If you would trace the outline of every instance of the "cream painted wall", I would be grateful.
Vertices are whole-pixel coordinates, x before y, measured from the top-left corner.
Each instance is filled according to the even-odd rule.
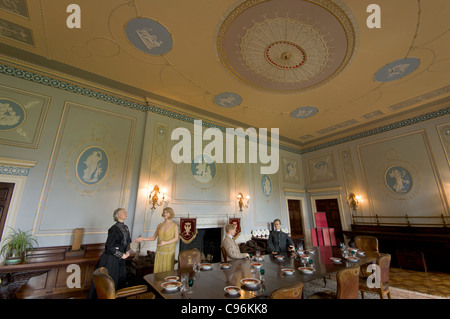
[[[286,198],[304,198],[304,188],[300,154],[280,150],[280,168],[277,174],[269,175],[271,190],[269,197],[263,194],[259,164],[239,163],[218,165],[215,179],[210,183],[199,183],[190,173],[190,164],[174,164],[169,154],[176,141],[170,140],[171,132],[178,127],[185,127],[192,130],[192,124],[178,118],[142,111],[119,105],[122,100],[112,98],[111,102],[97,99],[99,92],[78,90],[70,92],[60,88],[69,85],[58,81],[57,88],[12,76],[0,75],[0,84],[5,89],[0,92],[0,98],[4,97],[6,90],[18,90],[19,97],[38,94],[47,102],[47,108],[42,120],[42,131],[36,130],[38,123],[30,126],[26,132],[37,140],[33,146],[20,144],[14,136],[20,132],[0,132],[0,158],[13,159],[5,164],[6,170],[0,171],[0,181],[20,180],[21,200],[16,198],[10,209],[7,226],[24,230],[32,230],[41,247],[67,245],[72,244],[73,230],[78,227],[85,227],[82,244],[105,242],[108,228],[113,224],[112,213],[116,207],[125,207],[128,211],[127,224],[130,228],[133,238],[152,235],[161,219],[162,207],[152,211],[148,204],[148,187],[151,182],[167,189],[170,200],[169,205],[174,208],[177,218],[185,216],[197,217],[202,227],[224,227],[230,217],[241,217],[242,231],[238,243],[250,239],[252,230],[268,228],[270,223],[276,218],[281,218],[284,228],[289,226]],[[106,173],[101,182],[90,184],[83,180],[82,173],[76,171],[77,164],[84,170],[82,153],[94,146],[101,148],[108,156],[108,165],[103,163]],[[14,176],[18,164],[14,164],[16,160],[36,162],[26,172],[25,176]],[[251,196],[250,207],[240,213],[236,197],[238,192]],[[155,249],[150,243],[149,249]]]
[[[423,216],[428,218],[409,219],[411,223],[442,224],[441,214],[449,217],[448,199],[450,182],[449,159],[448,155],[450,142],[450,123],[448,115],[437,118],[338,145],[314,152],[303,154],[303,162],[311,177],[306,180],[308,191],[311,195],[312,213],[316,212],[314,205],[314,200],[319,198],[320,192],[328,192],[328,198],[338,198],[341,210],[341,218],[345,229],[350,229],[351,221],[351,213],[346,201],[348,194],[352,192],[360,196],[361,200],[357,212],[358,216],[364,216],[357,221],[370,222],[376,221],[375,216]],[[407,224],[406,218],[394,219],[390,218],[379,219],[380,222],[397,223]],[[317,161],[327,163],[327,173],[313,168]],[[395,177],[388,176],[397,168],[397,177],[400,183],[396,183]],[[405,174],[400,168],[406,169]],[[446,219],[447,225],[450,219]]]

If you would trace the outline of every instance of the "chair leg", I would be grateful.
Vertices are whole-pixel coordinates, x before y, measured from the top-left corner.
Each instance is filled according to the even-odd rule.
[[[364,297],[364,293],[365,292],[361,291],[361,298],[364,299],[366,299]]]
[[[326,278],[324,276],[323,280],[324,278],[324,287],[326,287]]]

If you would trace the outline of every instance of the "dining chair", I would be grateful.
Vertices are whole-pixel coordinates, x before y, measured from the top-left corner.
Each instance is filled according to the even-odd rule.
[[[179,269],[193,268],[194,264],[197,263],[201,263],[201,252],[196,248],[192,248],[194,249],[185,250],[180,252],[178,256],[178,265]]]
[[[227,262],[227,253],[224,247],[222,246],[220,246],[223,260],[225,262]]]
[[[94,283],[96,290],[98,299],[111,299],[124,298],[134,296],[137,298],[139,295],[147,292],[147,285],[138,285],[130,287],[123,288],[118,290],[115,289],[115,285],[114,280],[110,277],[106,268],[102,267],[95,270],[93,276]]]
[[[302,299],[303,284],[302,282],[298,282],[294,284],[284,287],[279,288],[273,291],[270,296],[270,299]]]
[[[377,293],[380,297],[382,300],[386,294],[390,300],[391,298],[389,283],[389,271],[390,267],[391,255],[389,254],[384,254],[377,258],[376,264],[379,266],[380,272],[380,282],[378,287],[369,288],[367,282],[367,278],[360,278],[359,283],[359,289],[361,292],[361,296],[364,300],[364,293],[367,292]]]
[[[354,240],[355,246],[358,249],[367,253],[377,252],[378,254],[379,250],[378,240],[377,238],[373,236],[369,236],[359,235],[360,236],[355,236]]]
[[[332,291],[325,291],[316,293],[308,297],[308,299],[358,299],[359,289],[359,275],[360,267],[352,267],[340,270],[339,270],[336,276],[336,286],[337,284],[336,292]]]

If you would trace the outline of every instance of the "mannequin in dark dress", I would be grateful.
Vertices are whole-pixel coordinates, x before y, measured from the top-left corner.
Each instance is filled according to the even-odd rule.
[[[128,212],[124,208],[119,208],[114,211],[113,217],[116,222],[108,231],[108,236],[105,245],[105,250],[102,254],[95,268],[105,267],[108,271],[108,275],[114,280],[116,290],[126,287],[126,259],[129,255],[128,248],[131,242],[131,236],[128,228],[124,223]],[[93,279],[88,296],[88,299],[95,299],[97,296]]]

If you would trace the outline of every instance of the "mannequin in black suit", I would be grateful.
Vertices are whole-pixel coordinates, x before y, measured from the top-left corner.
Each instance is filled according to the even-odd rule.
[[[291,251],[295,249],[295,245],[293,241],[289,237],[287,233],[281,231],[281,223],[279,219],[275,219],[274,224],[275,230],[270,233],[268,240],[268,248],[269,252],[273,254],[284,253]]]

